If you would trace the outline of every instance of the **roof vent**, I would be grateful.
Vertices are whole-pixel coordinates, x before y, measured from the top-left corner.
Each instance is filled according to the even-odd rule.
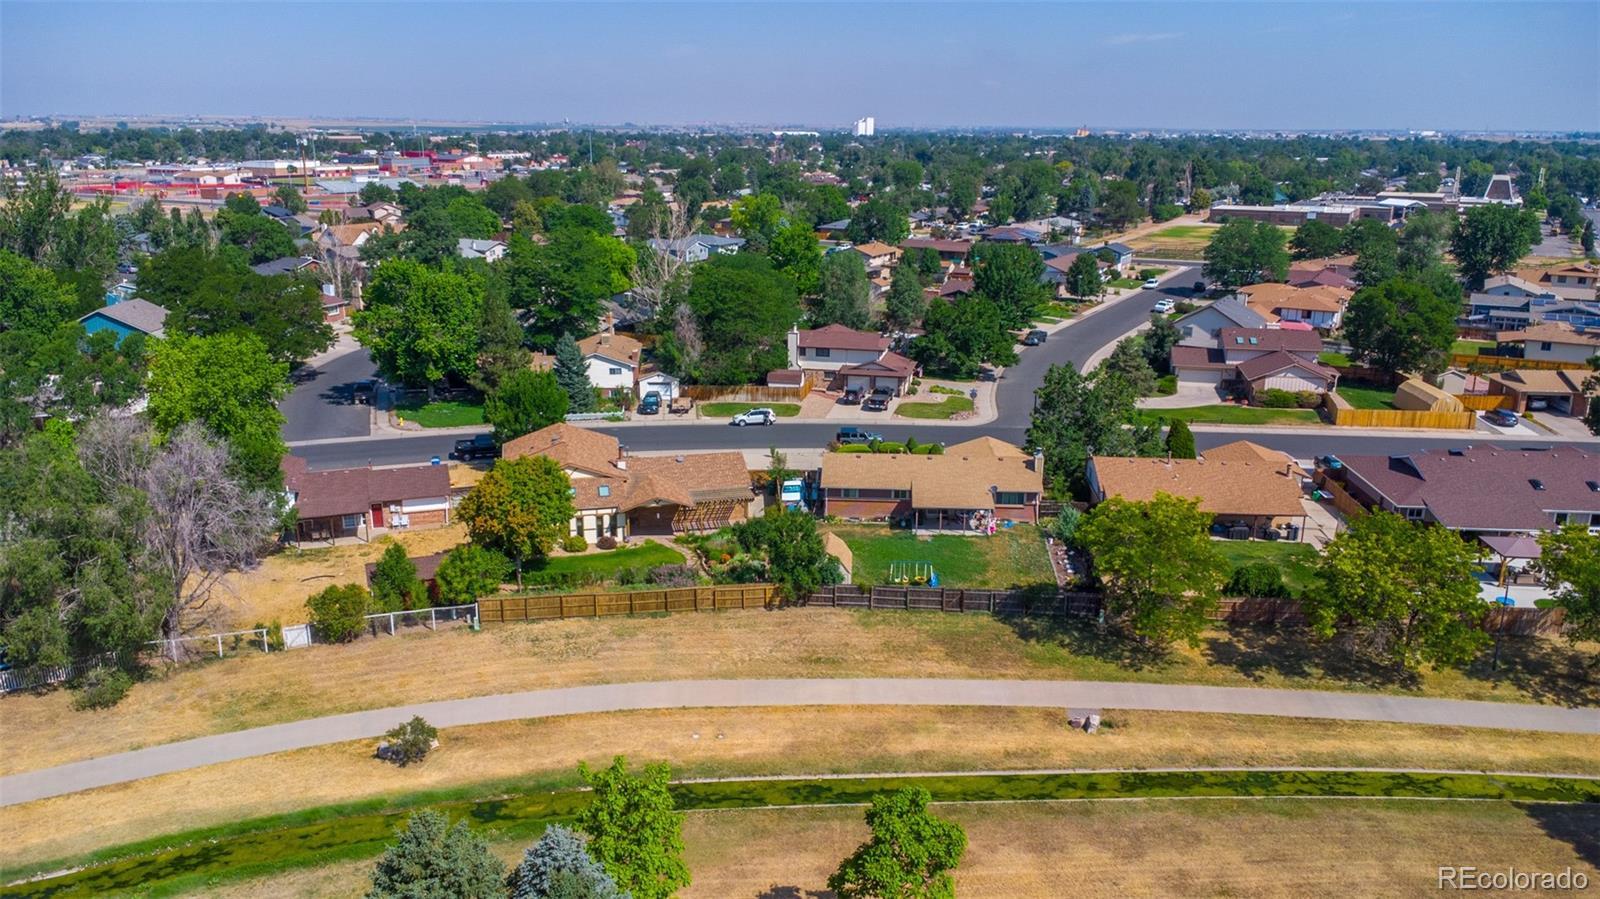
[[[677,455],[675,458],[675,462],[680,464],[685,461],[685,457],[682,455]]]
[[[1529,479],[1529,483],[1535,491],[1543,491],[1545,488],[1544,481],[1537,479]]]
[[[1461,457],[1465,455],[1464,451],[1460,449],[1453,448],[1448,450],[1448,455],[1455,457]]]

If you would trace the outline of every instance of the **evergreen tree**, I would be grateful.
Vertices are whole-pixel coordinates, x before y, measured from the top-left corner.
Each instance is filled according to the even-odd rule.
[[[529,354],[523,345],[524,331],[498,282],[491,278],[486,291],[478,323],[478,377],[474,382],[484,391],[490,390],[512,372],[526,368]]]
[[[416,566],[407,555],[405,547],[398,543],[390,543],[375,567],[372,578],[372,595],[379,611],[395,611],[426,607],[426,587],[418,576]]]
[[[1180,418],[1171,420],[1166,437],[1166,448],[1169,455],[1176,459],[1195,459],[1197,455],[1195,440],[1193,434],[1186,421]]]
[[[504,867],[489,851],[485,843],[461,821],[450,827],[447,817],[438,812],[426,809],[411,817],[398,842],[388,848],[373,872],[373,885],[366,895],[368,899],[500,899],[505,895],[502,886]]]
[[[523,860],[507,879],[506,885],[511,899],[624,899],[627,894],[620,890],[601,864],[589,855],[584,837],[563,825],[551,825],[537,842],[526,850]]]
[[[568,411],[579,413],[594,412],[598,406],[593,387],[589,380],[585,360],[576,342],[569,332],[564,332],[558,341],[555,350],[555,363],[554,372],[556,379],[569,398]]]
[[[922,287],[916,271],[903,262],[895,270],[890,290],[886,298],[885,319],[891,327],[902,329],[913,327],[920,323],[925,313],[926,305]]]

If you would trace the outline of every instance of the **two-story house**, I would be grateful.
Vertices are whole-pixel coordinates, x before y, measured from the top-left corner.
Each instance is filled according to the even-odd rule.
[[[1318,362],[1317,357],[1321,350],[1321,339],[1315,331],[1260,328],[1221,328],[1217,334],[1217,347],[1177,345],[1172,350],[1171,365],[1180,383],[1215,385],[1240,392],[1252,400],[1262,391],[1272,389],[1296,392],[1327,393],[1335,388],[1339,372]]]
[[[1575,368],[1586,367],[1588,359],[1600,355],[1600,328],[1546,321],[1520,330],[1500,332],[1496,338],[1501,347],[1517,349],[1523,359],[1565,363],[1569,363]]]
[[[787,339],[790,370],[827,373],[832,390],[858,389],[867,392],[885,387],[893,389],[896,395],[901,394],[915,373],[915,364],[904,356],[890,351],[891,339],[875,332],[859,331],[835,324],[805,331],[792,327]]]

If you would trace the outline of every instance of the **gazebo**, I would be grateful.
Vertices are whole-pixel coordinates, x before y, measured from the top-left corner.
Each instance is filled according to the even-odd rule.
[[[1514,561],[1531,561],[1541,557],[1541,547],[1536,538],[1525,535],[1490,535],[1480,536],[1480,540],[1499,561],[1498,586],[1505,586],[1510,565]]]

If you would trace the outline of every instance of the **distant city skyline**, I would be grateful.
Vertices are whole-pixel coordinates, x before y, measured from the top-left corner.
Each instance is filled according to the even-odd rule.
[[[136,3],[0,1],[0,116],[133,115],[423,119],[484,122],[662,126],[734,124],[848,129],[870,115],[879,130],[963,127],[1278,130],[1600,131],[1600,2],[907,4],[509,3]]]

